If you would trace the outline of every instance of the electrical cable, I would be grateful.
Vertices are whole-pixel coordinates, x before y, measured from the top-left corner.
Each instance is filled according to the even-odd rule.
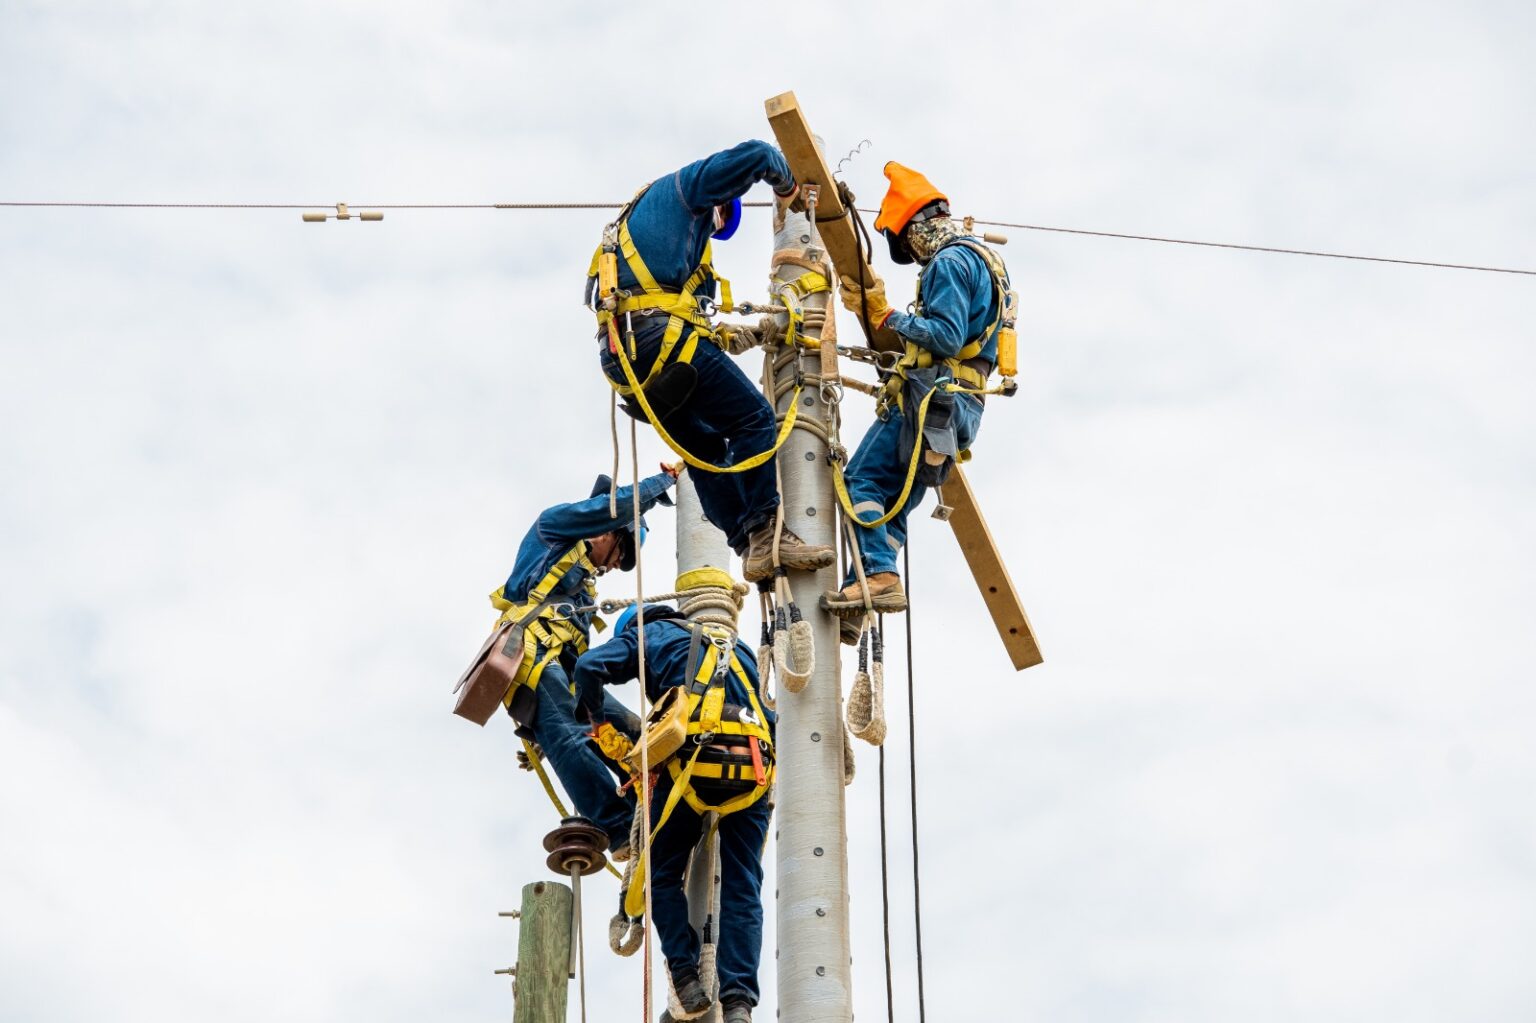
[[[1277,254],[1517,275],[1536,276],[1536,270],[1334,252],[1095,230],[1000,221],[975,218],[973,224],[1033,231]],[[335,203],[171,203],[47,201],[0,201],[0,207],[21,208],[214,209],[333,210]],[[616,202],[522,203],[458,203],[348,204],[352,210],[490,210],[549,211],[618,209],[625,204]],[[748,208],[767,208],[774,205],[770,202],[743,203]],[[859,213],[878,213],[874,209],[856,208]]]

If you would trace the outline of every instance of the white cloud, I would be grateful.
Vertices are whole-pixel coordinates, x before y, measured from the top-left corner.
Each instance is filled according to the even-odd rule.
[[[925,952],[929,1009],[1055,1020],[1518,1020],[1536,1006],[1523,952],[1536,936],[1536,835],[1529,820],[1533,505],[1529,279],[1011,231],[1006,254],[1024,294],[1022,398],[990,406],[972,475],[1043,643],[1046,666],[1012,674],[942,526],[914,520]],[[577,292],[603,213],[389,211],[384,224],[301,225],[295,211],[0,211],[0,566],[0,1017],[22,1020],[500,1017],[516,928],[494,916],[544,871],[538,839],[553,821],[535,782],[516,773],[506,728],[478,733],[447,715],[448,685],[490,621],[484,601],[537,510],[582,492],[609,461],[606,399]],[[483,5],[443,5],[10,4],[0,58],[0,199],[469,202],[623,199],[649,176],[766,129],[761,100],[793,87],[833,152],[873,139],[847,172],[863,206],[879,201],[884,159],[920,166],[965,211],[992,219],[1530,267],[1530,12],[1520,5],[1236,4],[963,5],[794,12]],[[883,1012],[874,753],[863,748],[849,804],[857,1014]],[[890,798],[897,999],[914,1016],[900,644],[892,644]],[[640,967],[600,949],[611,889],[598,877],[588,903],[593,1018],[634,1011]],[[744,296],[760,291],[770,236],[757,210],[718,259]],[[670,578],[666,529],[647,548],[651,581]],[[763,985],[774,990],[771,911]]]

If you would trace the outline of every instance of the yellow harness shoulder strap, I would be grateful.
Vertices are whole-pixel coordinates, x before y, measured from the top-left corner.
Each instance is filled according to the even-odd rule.
[[[546,666],[559,655],[564,645],[571,644],[583,653],[586,645],[584,633],[554,606],[540,608],[523,629],[523,662],[519,669],[517,682],[503,701],[509,706],[518,687],[524,685],[535,689]],[[579,541],[556,561],[522,601],[515,604],[507,600],[503,586],[490,595],[492,606],[502,612],[497,626],[523,618],[547,601],[555,586],[575,567],[582,567],[589,573],[583,587],[589,597],[595,596],[595,585],[592,580],[597,568],[590,559],[586,541]],[[541,644],[545,647],[544,657],[538,657],[538,649]]]

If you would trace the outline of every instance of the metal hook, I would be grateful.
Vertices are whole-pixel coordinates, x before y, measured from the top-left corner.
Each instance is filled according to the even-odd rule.
[[[835,173],[841,175],[844,165],[852,161],[855,156],[872,146],[871,140],[867,139],[863,139],[841,159],[839,161],[835,169]]]

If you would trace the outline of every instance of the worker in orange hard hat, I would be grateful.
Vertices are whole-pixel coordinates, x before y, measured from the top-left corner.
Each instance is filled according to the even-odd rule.
[[[856,523],[858,544],[873,611],[894,612],[906,610],[906,599],[897,570],[897,555],[907,539],[907,518],[931,486],[943,484],[956,460],[966,460],[979,428],[988,381],[998,362],[999,336],[1011,340],[1013,298],[1003,260],[978,239],[966,235],[951,217],[948,197],[916,171],[892,161],[883,168],[890,183],[874,225],[887,239],[894,262],[922,266],[911,313],[891,309],[880,278],[864,289],[852,277],[842,277],[842,303],[871,328],[888,327],[905,342],[905,353],[888,379],[873,422],[845,471],[847,497]],[[848,620],[860,619],[866,611],[865,594],[855,571],[850,570],[842,590],[824,594],[822,606]],[[859,629],[845,626],[842,638],[856,643]]]

